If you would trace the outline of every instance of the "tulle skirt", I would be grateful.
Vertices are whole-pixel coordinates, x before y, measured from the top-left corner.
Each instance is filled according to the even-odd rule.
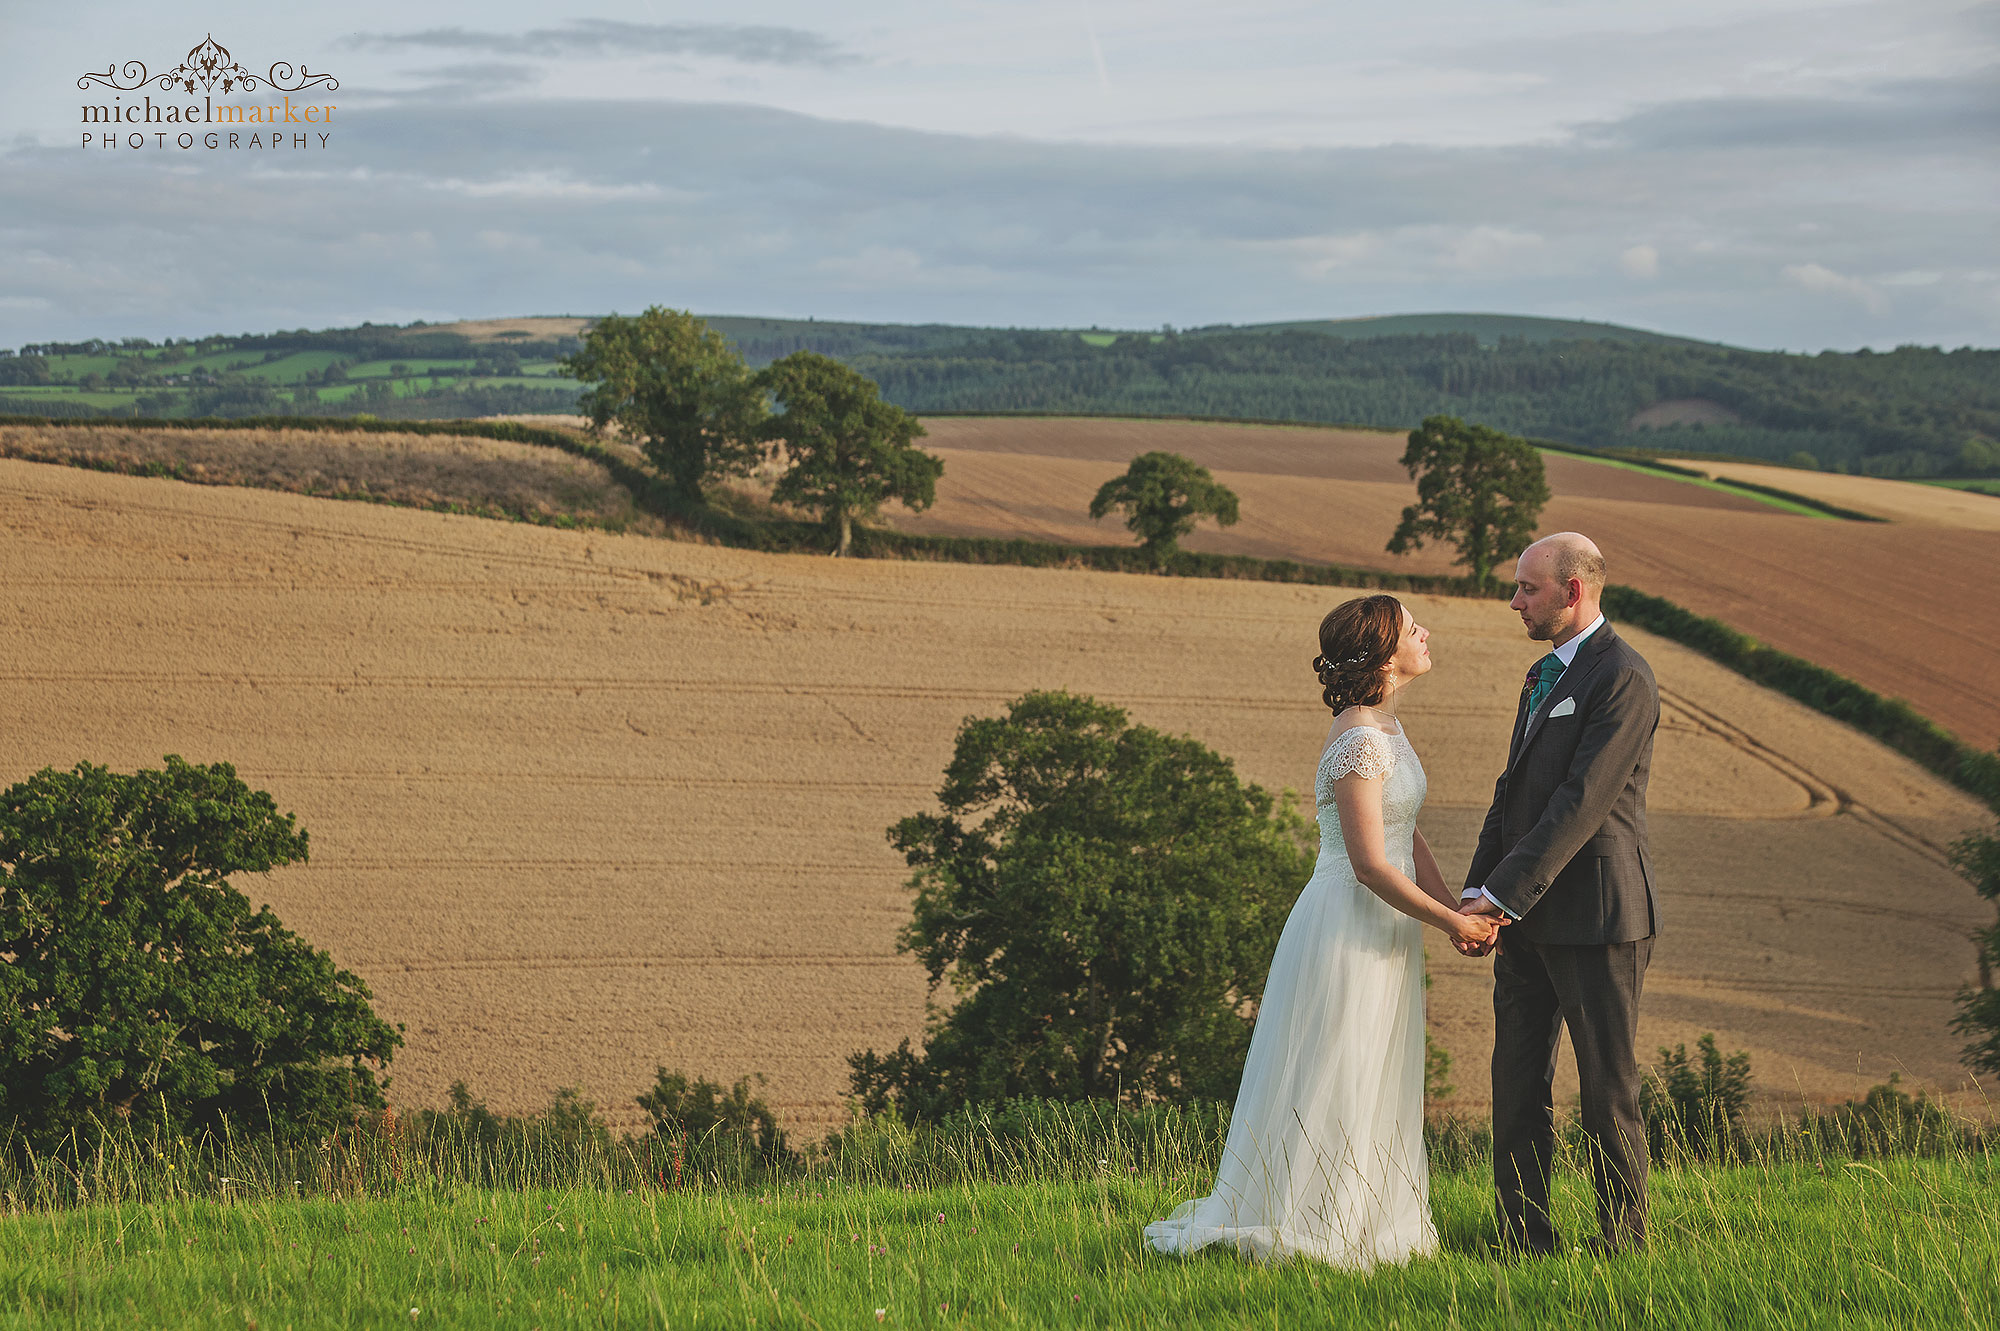
[[[1421,925],[1391,908],[1355,879],[1342,849],[1325,850],[1287,921],[1275,951],[1214,1189],[1145,1229],[1148,1244],[1162,1253],[1184,1253],[1223,1243],[1260,1262],[1302,1255],[1350,1270],[1435,1252],[1423,1140],[1424,1009]]]

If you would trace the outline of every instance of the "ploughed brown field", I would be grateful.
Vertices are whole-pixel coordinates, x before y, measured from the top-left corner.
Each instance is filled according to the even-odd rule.
[[[1124,705],[1139,722],[1199,737],[1264,786],[1306,789],[1329,722],[1308,669],[1317,619],[1347,592],[1294,586],[1012,568],[782,556],[0,460],[0,732],[8,737],[0,784],[87,759],[129,771],[175,752],[194,762],[227,761],[310,831],[311,862],[238,884],[367,980],[409,1042],[391,1067],[399,1105],[438,1105],[455,1077],[503,1111],[540,1108],[558,1086],[580,1085],[628,1129],[657,1064],[726,1079],[754,1071],[793,1130],[840,1118],[848,1052],[920,1033],[925,978],[893,945],[909,903],[885,827],[930,804],[958,724],[1035,687],[1081,690]],[[1992,914],[1944,864],[1943,845],[1989,818],[1973,801],[1860,735],[1639,631],[1666,700],[1651,797],[1664,920],[1644,1005],[1643,1048],[1716,1032],[1724,1049],[1747,1048],[1767,1102],[1852,1097],[1893,1071],[1927,1087],[1961,1087],[1951,996],[1974,975],[1969,932]],[[1462,872],[1505,745],[1521,672],[1538,651],[1502,604],[1411,596],[1438,665],[1408,696],[1404,717],[1431,779],[1423,826],[1449,873]],[[1431,947],[1433,1028],[1457,1061],[1451,1107],[1480,1109],[1491,1033],[1490,966]]]
[[[1543,531],[1574,529],[1591,535],[1607,553],[1612,579],[1664,597],[1899,699],[1979,748],[2000,744],[2000,523],[1985,511],[2000,501],[1901,482],[1719,464],[1710,468],[1890,517],[1884,524],[1791,515],[1748,498],[1566,455],[1544,454],[1553,499],[1543,511]],[[1095,523],[1086,514],[1095,489],[1145,450],[1178,451],[1210,469],[1241,496],[1242,519],[1226,530],[1207,524],[1183,543],[1191,549],[1425,572],[1453,572],[1451,549],[1433,545],[1407,557],[1390,556],[1383,547],[1416,492],[1399,463],[1407,435],[1395,432],[1162,421],[1055,418],[927,418],[925,447],[947,461],[936,505],[921,515],[894,518],[904,529],[960,535],[1022,535],[1089,544],[1132,540],[1115,514]]]

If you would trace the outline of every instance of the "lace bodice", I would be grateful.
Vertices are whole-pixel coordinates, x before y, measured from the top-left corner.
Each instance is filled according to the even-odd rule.
[[[1391,734],[1367,725],[1356,725],[1335,738],[1321,758],[1314,786],[1323,855],[1334,848],[1345,854],[1333,784],[1340,777],[1352,774],[1384,779],[1382,794],[1385,846],[1400,860],[1409,858],[1416,821],[1427,791],[1427,778],[1404,732]]]

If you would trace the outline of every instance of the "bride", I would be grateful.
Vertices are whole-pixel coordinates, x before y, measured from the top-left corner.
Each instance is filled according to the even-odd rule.
[[[1422,1135],[1425,1049],[1421,924],[1433,925],[1460,943],[1485,943],[1497,927],[1492,916],[1463,916],[1415,822],[1426,792],[1425,774],[1395,714],[1401,691],[1431,668],[1425,631],[1393,596],[1375,595],[1344,602],[1324,617],[1314,666],[1335,719],[1315,777],[1321,846],[1315,871],[1293,907],[1273,956],[1214,1189],[1145,1229],[1147,1242],[1162,1253],[1187,1253],[1220,1242],[1260,1261],[1302,1255],[1354,1270],[1436,1250]]]

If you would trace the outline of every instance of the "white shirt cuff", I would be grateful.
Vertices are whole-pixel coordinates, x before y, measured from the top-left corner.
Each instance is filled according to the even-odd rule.
[[[1468,900],[1478,897],[1483,897],[1502,913],[1512,920],[1518,920],[1517,916],[1482,886],[1478,888],[1467,888],[1462,893],[1461,900]]]

